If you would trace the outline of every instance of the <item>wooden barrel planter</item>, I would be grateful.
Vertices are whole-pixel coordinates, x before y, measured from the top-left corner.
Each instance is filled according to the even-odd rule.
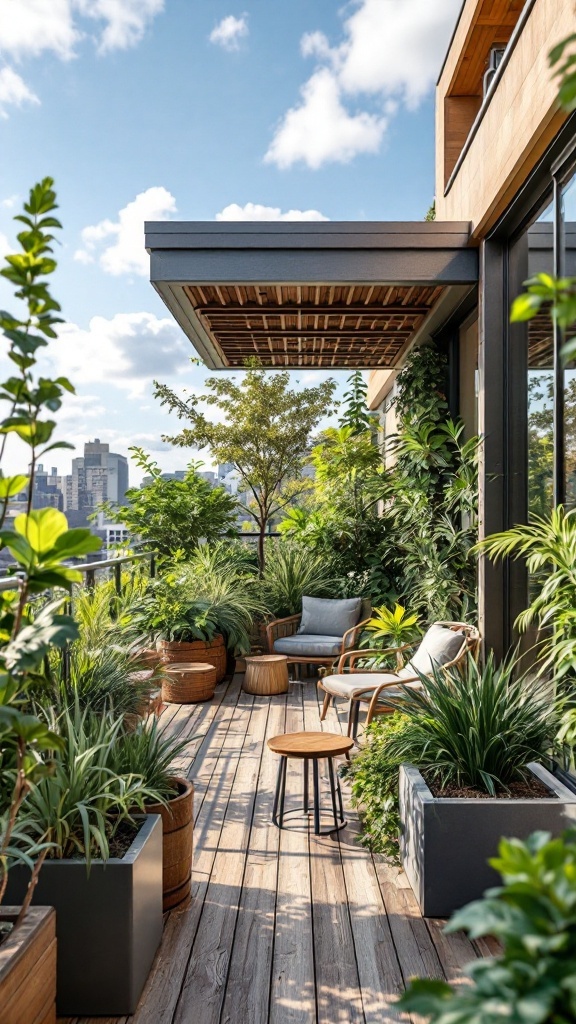
[[[146,809],[148,814],[161,814],[163,827],[163,909],[166,911],[177,906],[190,894],[193,846],[193,800],[194,788],[191,782],[182,778],[175,779],[178,795],[168,801],[167,806],[157,803],[147,805]]]
[[[215,667],[217,675],[217,683],[225,677],[227,656],[223,636],[217,635],[212,641],[174,642],[158,640],[158,651],[165,666],[176,663],[189,663],[196,662],[209,663]]]
[[[154,671],[160,667],[162,663],[161,655],[158,649],[154,648],[143,648],[135,652],[132,657],[132,661],[137,665],[137,670],[146,669]]]
[[[162,687],[162,701],[168,703],[175,703],[184,704],[212,700],[217,679],[215,666],[207,663],[178,663],[165,666],[163,674]]]

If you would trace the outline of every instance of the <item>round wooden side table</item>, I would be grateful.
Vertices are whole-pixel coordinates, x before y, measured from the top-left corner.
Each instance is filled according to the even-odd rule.
[[[243,684],[243,690],[250,694],[261,696],[268,696],[285,693],[288,689],[288,677],[287,656],[279,655],[246,656],[246,669]]]
[[[344,827],[347,823],[345,818],[339,778],[335,773],[332,759],[339,755],[348,754],[354,743],[353,738],[326,732],[298,732],[279,735],[268,740],[268,747],[274,752],[280,755],[280,760],[272,816],[273,822],[281,829],[286,814],[302,813],[308,815],[312,810],[314,817],[314,834],[319,835],[327,835]],[[302,759],[304,768],[303,805],[285,812],[284,806],[286,785],[287,763],[290,757]],[[318,762],[322,759],[327,760],[331,799],[331,808],[334,824],[329,827],[321,828],[321,809],[319,791],[319,771]],[[309,763],[311,759],[313,770],[313,804],[311,809],[309,801]]]
[[[162,701],[166,703],[177,703],[182,704],[202,702],[213,699],[217,678],[217,672],[215,667],[210,663],[194,662],[190,663],[177,663],[164,666],[162,672]]]

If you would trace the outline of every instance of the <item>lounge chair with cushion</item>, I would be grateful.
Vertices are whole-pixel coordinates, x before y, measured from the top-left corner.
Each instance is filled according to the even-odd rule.
[[[319,598],[304,596],[302,600],[302,613],[273,621],[267,627],[268,650],[270,654],[285,654],[289,663],[324,665],[332,668],[337,659],[355,646],[365,624],[370,619],[371,603],[361,598],[337,599]]]
[[[393,708],[386,698],[402,696],[402,686],[423,687],[422,676],[431,675],[436,668],[447,668],[461,664],[469,653],[477,655],[480,639],[478,630],[473,626],[458,622],[437,622],[430,626],[408,663],[394,671],[369,668],[356,668],[357,662],[375,655],[396,655],[397,664],[403,653],[414,648],[415,644],[407,644],[399,648],[392,648],[385,651],[365,650],[348,650],[340,657],[337,674],[328,675],[318,682],[325,694],[321,718],[325,718],[331,699],[340,697],[349,700],[348,734],[356,737],[361,703],[368,704],[366,726],[371,722],[375,714],[393,712]]]

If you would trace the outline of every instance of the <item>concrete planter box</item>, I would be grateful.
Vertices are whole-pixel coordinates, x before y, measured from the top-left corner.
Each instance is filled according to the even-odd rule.
[[[496,855],[499,841],[502,837],[526,838],[535,830],[544,830],[556,835],[575,823],[576,815],[576,795],[541,765],[533,763],[528,766],[531,772],[556,795],[549,798],[526,799],[478,798],[434,798],[418,769],[402,764],[400,771],[399,795],[401,823],[400,852],[403,867],[424,916],[447,917],[457,909],[482,896],[486,889],[499,884],[500,877],[487,863],[487,859]]]
[[[144,823],[123,858],[111,858],[106,862],[94,860],[88,877],[84,860],[46,861],[41,870],[33,901],[34,905],[53,906],[56,911],[56,927],[58,946],[57,981],[57,1009],[60,1016],[118,1016],[134,1013],[162,935],[162,823],[159,815],[139,816]],[[29,871],[24,865],[17,865],[10,871],[6,900],[14,905],[21,902],[28,883]]]

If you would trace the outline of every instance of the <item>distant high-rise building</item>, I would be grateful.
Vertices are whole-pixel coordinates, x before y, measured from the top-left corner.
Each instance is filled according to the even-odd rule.
[[[57,469],[53,467],[50,472],[44,469],[43,464],[38,464],[36,468],[32,496],[32,508],[39,509],[47,507],[52,507],[62,511],[64,507],[64,500],[62,484],[63,478],[57,473]]]
[[[101,442],[97,437],[93,442],[84,443],[84,456],[72,459],[72,476],[65,481],[65,497],[66,509],[82,511],[87,515],[91,514],[97,506],[104,502],[111,502],[117,505],[126,504],[125,496],[129,486],[128,463],[126,456],[110,452],[109,444]]]

